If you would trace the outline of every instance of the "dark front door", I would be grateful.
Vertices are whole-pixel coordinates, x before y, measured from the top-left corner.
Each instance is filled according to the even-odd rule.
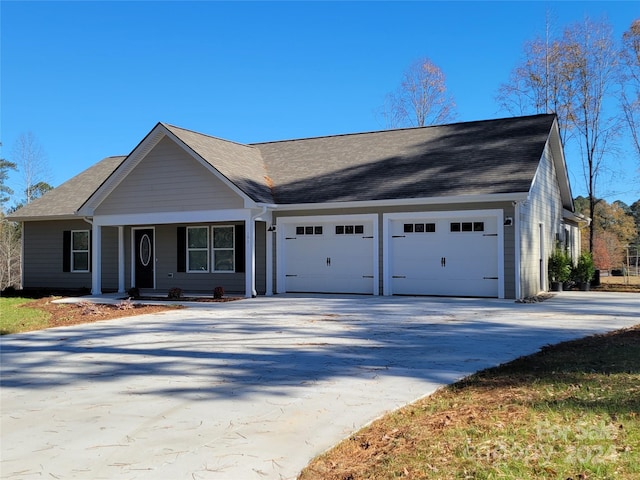
[[[140,288],[154,288],[154,267],[155,263],[154,246],[154,229],[139,229],[134,231],[134,240],[135,272],[135,287]]]

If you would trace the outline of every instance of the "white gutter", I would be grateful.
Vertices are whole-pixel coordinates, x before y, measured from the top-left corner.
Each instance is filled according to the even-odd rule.
[[[387,206],[433,205],[448,204],[503,202],[526,201],[528,197],[528,192],[521,192],[518,193],[456,196],[438,197],[426,197],[406,199],[334,202],[314,203],[283,204],[270,206],[275,210],[282,211],[305,209],[303,210],[320,210],[354,208],[364,208],[368,207],[377,208]]]

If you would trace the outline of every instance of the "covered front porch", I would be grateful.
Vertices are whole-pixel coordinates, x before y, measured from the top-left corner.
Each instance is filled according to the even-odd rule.
[[[269,230],[270,216],[266,208],[192,212],[179,212],[155,214],[103,215],[85,219],[91,226],[91,254],[92,258],[91,281],[91,295],[100,295],[106,291],[114,291],[123,294],[134,287],[146,292],[166,292],[173,288],[202,293],[211,292],[217,287],[222,287],[228,293],[249,298],[259,295],[271,295],[273,291],[272,252],[273,236]]]

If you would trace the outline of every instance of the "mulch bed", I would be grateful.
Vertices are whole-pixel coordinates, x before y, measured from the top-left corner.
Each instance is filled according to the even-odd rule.
[[[182,302],[191,302],[214,303],[227,302],[239,300],[243,299],[245,297],[225,297],[221,298],[203,297],[181,297],[177,299],[175,298],[169,298],[165,296],[142,296],[131,299],[133,300],[152,301]],[[128,300],[128,297],[124,298],[121,300]]]

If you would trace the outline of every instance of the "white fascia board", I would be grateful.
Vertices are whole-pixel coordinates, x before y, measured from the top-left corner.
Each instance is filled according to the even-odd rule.
[[[479,209],[477,210],[438,211],[432,212],[401,212],[387,213],[383,214],[384,221],[389,220],[399,220],[415,218],[455,218],[478,217],[491,217],[495,216],[499,221],[504,211],[500,209]]]
[[[563,219],[576,222],[581,225],[588,226],[591,222],[590,218],[582,214],[576,213],[566,209],[563,209]]]
[[[6,217],[6,220],[12,222],[21,222],[44,221],[71,220],[77,220],[82,218],[75,214],[69,215],[57,215],[35,216],[20,216],[14,217],[10,216]]]
[[[338,214],[332,215],[318,215],[282,217],[277,218],[277,224],[286,224],[303,222],[307,222],[311,219],[318,222],[350,221],[371,221],[376,223],[378,218],[377,214],[372,214],[369,213],[365,214],[352,214],[342,215]],[[377,232],[375,234],[377,237]]]
[[[93,217],[93,224],[101,226],[145,225],[175,224],[200,223],[234,221],[240,221],[244,220],[248,217],[247,210],[243,209],[228,209],[226,210],[186,211],[143,213],[115,215],[100,215]]]
[[[494,194],[439,197],[430,197],[406,199],[379,200],[361,201],[337,202],[292,204],[280,205],[275,206],[275,211],[304,210],[320,210],[350,208],[365,208],[369,207],[378,208],[388,206],[436,205],[447,204],[479,203],[496,202],[521,201],[527,200],[528,192],[518,192],[514,193]]]
[[[554,121],[548,141],[552,151],[554,167],[555,167],[564,207],[569,207],[572,211],[574,207],[571,187],[568,175],[568,171],[563,147],[560,136],[557,118]]]

